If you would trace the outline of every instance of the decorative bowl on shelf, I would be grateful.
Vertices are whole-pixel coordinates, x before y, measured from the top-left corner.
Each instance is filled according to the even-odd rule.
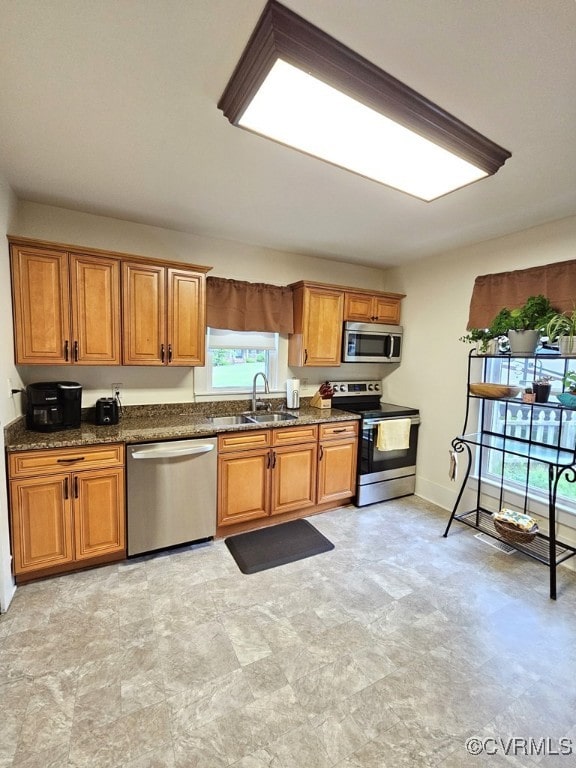
[[[517,396],[520,391],[520,387],[511,386],[503,384],[479,382],[480,383],[469,383],[469,390],[471,394],[481,397],[490,398],[512,398]]]
[[[556,395],[557,398],[561,405],[567,408],[571,408],[576,409],[576,394],[566,392]]]

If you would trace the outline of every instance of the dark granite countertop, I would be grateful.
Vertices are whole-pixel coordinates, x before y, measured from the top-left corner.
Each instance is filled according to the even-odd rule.
[[[108,443],[129,443],[150,442],[206,436],[227,432],[278,428],[335,421],[359,420],[359,415],[334,409],[319,409],[310,407],[308,398],[299,410],[290,412],[298,415],[296,419],[282,422],[217,426],[209,422],[209,416],[237,414],[250,409],[250,401],[224,401],[194,404],[189,403],[124,407],[120,424],[112,426],[98,426],[94,424],[93,408],[83,411],[83,420],[80,428],[48,433],[27,431],[23,417],[4,428],[6,451],[70,447]],[[280,404],[273,401],[272,408],[278,408]]]

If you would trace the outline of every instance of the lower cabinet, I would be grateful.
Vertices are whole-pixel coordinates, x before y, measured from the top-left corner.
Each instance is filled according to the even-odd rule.
[[[124,445],[115,444],[81,449],[58,449],[9,453],[10,501],[13,567],[17,580],[42,574],[74,569],[88,564],[125,558]]]
[[[271,430],[272,453],[271,462],[271,491],[270,514],[274,515],[308,508],[314,506],[316,502],[317,456],[318,425],[313,425],[288,427]]]
[[[322,504],[353,496],[356,490],[357,444],[358,422],[341,422],[320,424],[319,443],[318,476],[318,486],[317,503]]]
[[[356,485],[357,422],[338,422],[333,423],[244,432],[228,433],[219,437],[218,482],[218,526],[226,526],[302,510],[303,514],[318,505],[353,497]]]
[[[316,488],[317,425],[221,435],[219,439],[218,486],[218,525],[225,526],[313,506],[315,502]]]

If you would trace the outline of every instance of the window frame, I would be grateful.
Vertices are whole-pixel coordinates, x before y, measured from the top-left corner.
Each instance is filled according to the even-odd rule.
[[[217,349],[237,350],[242,349],[260,349],[257,345],[252,346],[241,344],[234,346],[210,346],[210,330],[208,326],[206,334],[206,358],[204,387],[205,394],[216,395],[223,395],[227,394],[234,395],[252,392],[252,384],[242,384],[226,387],[215,387],[213,378],[214,368],[213,351]],[[273,333],[275,340],[275,348],[261,348],[266,357],[265,373],[271,391],[277,389],[279,370],[279,333]],[[258,336],[262,337],[265,332],[268,337],[269,332],[225,331],[232,336],[245,337],[253,333],[255,342]]]
[[[548,489],[546,482],[537,485],[531,481],[537,473],[547,472],[546,463],[509,456],[500,451],[484,447],[476,456],[473,477],[482,485],[482,492],[491,497],[503,495],[514,499],[517,506],[524,507],[546,517],[549,506]],[[522,406],[522,400],[514,399],[509,402],[498,400],[482,400],[478,412],[478,429],[499,434],[505,432],[511,437],[523,429],[537,429],[543,441],[532,441],[537,444],[558,445],[548,437],[550,430],[562,432],[562,445],[568,445],[576,427],[576,412],[566,411],[543,404],[540,410],[536,404]],[[504,356],[487,357],[484,361],[486,380],[524,387],[530,386],[533,379],[527,376],[532,366],[533,374],[552,374],[554,390],[550,397],[562,390],[561,379],[571,363],[570,359],[543,355],[537,358],[519,358]],[[559,483],[555,508],[570,516],[576,526],[576,487],[563,477]],[[525,479],[522,483],[511,478],[506,469],[507,457],[509,470],[513,461],[520,466]],[[512,373],[513,365],[524,372],[524,379]],[[563,486],[574,492],[572,497],[562,492]],[[529,418],[514,421],[518,414]],[[506,413],[504,417],[498,417],[498,411]],[[509,413],[514,408],[516,413]]]

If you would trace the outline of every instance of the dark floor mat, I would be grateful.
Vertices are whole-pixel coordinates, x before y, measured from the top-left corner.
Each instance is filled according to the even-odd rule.
[[[241,571],[246,574],[254,573],[305,558],[334,549],[334,545],[313,526],[308,521],[300,519],[246,533],[240,534],[226,538],[225,543]]]

